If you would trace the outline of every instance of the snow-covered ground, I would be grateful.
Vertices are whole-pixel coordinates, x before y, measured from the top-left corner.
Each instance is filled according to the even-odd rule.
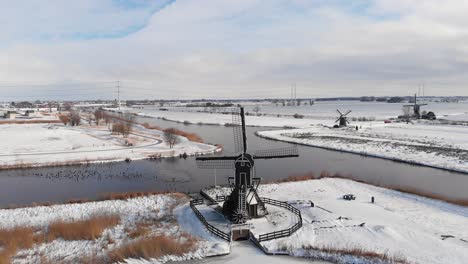
[[[331,101],[329,102],[317,102],[313,105],[289,106],[284,106],[272,104],[262,105],[258,105],[246,102],[243,104],[246,110],[250,115],[246,116],[246,124],[250,126],[284,127],[302,127],[319,124],[332,125],[338,116],[336,110],[339,109],[343,112],[353,110],[349,116],[350,120],[362,118],[381,121],[399,116],[403,114],[402,107],[408,103],[399,103],[395,104],[389,103],[346,101]],[[171,121],[223,125],[228,123],[232,123],[232,116],[223,114],[219,112],[229,111],[229,108],[185,107],[166,107],[146,106],[146,107],[134,109],[130,108],[126,110],[148,116],[159,118],[164,118]],[[450,121],[463,121],[468,122],[468,101],[462,101],[459,103],[441,103],[429,102],[429,106],[423,106],[421,111],[431,111],[435,112],[438,118]],[[259,107],[258,112],[259,116],[255,116],[254,107]],[[295,114],[303,115],[303,118],[294,118]]]
[[[268,131],[257,132],[260,136],[273,139],[302,144],[380,157],[447,169],[468,172],[468,126],[439,125],[423,122],[413,124],[399,123],[386,124],[373,122],[371,123],[362,123],[358,131],[353,127],[337,129],[318,125],[300,129]]]
[[[303,218],[303,227],[289,237],[260,242],[269,252],[287,254],[298,257],[309,257],[328,260],[337,263],[372,263],[367,259],[330,251],[356,249],[383,254],[405,260],[409,263],[465,263],[468,258],[468,213],[468,207],[463,207],[352,181],[347,179],[325,178],[318,180],[262,185],[258,188],[260,196],[288,202],[300,210]],[[292,260],[279,257],[276,262],[275,257],[261,258],[261,251],[245,249],[245,244],[239,243],[230,244],[209,233],[196,217],[190,208],[186,197],[179,194],[155,195],[125,200],[92,202],[81,204],[72,204],[0,210],[0,229],[9,229],[20,226],[35,227],[37,233],[46,232],[48,224],[58,220],[69,221],[85,220],[97,215],[119,215],[120,221],[116,226],[106,229],[100,237],[94,240],[67,241],[60,239],[34,246],[30,249],[17,251],[13,263],[27,263],[36,262],[45,257],[51,261],[77,261],[83,257],[94,254],[101,258],[113,250],[141,238],[133,238],[129,235],[131,230],[135,230],[137,223],[149,223],[150,231],[147,235],[164,234],[176,239],[186,233],[196,238],[198,242],[191,252],[182,256],[165,256],[153,261],[128,260],[128,263],[155,263],[173,260],[180,260],[226,254],[233,252],[232,256],[212,259],[213,264],[227,259],[229,263],[249,263],[250,258],[243,253],[250,252],[257,261],[273,261],[277,264]],[[288,211],[267,205],[270,215],[265,218],[250,220],[254,235],[284,229],[298,220]],[[352,193],[357,197],[355,201],[342,200],[342,195]],[[309,201],[313,201],[316,207],[311,207]],[[375,197],[375,203],[370,202],[371,197]],[[211,194],[223,192],[219,189]]]
[[[171,149],[162,139],[162,131],[147,129],[136,124],[131,135],[127,138],[117,135],[113,135],[106,126],[93,126],[83,125],[76,127],[64,126],[60,124],[5,124],[0,126],[0,136],[2,140],[0,152],[0,166],[32,166],[68,163],[80,163],[98,161],[115,161],[127,159],[141,159],[153,156],[177,156],[184,153],[191,155],[199,153],[209,153],[215,151],[215,146],[188,141],[185,137],[180,137],[180,143]],[[128,146],[127,142],[131,142],[132,146]]]
[[[170,194],[143,197],[126,200],[92,202],[81,204],[72,204],[4,210],[0,210],[0,229],[11,229],[17,227],[33,227],[40,233],[46,233],[48,225],[55,221],[75,222],[101,215],[116,215],[120,217],[120,221],[116,226],[106,229],[100,237],[94,240],[84,240],[66,241],[60,238],[56,240],[37,245],[30,249],[18,251],[13,259],[13,263],[40,263],[44,257],[52,263],[80,263],[81,259],[94,254],[99,258],[104,256],[115,249],[142,238],[142,237],[133,238],[129,235],[131,231],[136,229],[137,223],[142,223],[151,229],[147,236],[163,234],[178,240],[186,232],[198,240],[194,250],[182,256],[166,256],[154,261],[154,263],[204,257],[221,254],[226,254],[230,252],[230,244],[213,236],[205,230],[200,222],[195,216],[188,205],[188,198],[181,194]]]
[[[262,185],[258,188],[260,196],[289,202],[301,211],[303,219],[303,227],[289,237],[260,243],[271,253],[286,253],[293,256],[322,258],[333,262],[344,263],[372,263],[367,260],[356,257],[317,250],[321,249],[345,251],[355,249],[383,254],[413,263],[466,263],[468,256],[468,208],[454,205],[443,202],[360,183],[345,179],[326,178],[318,180]],[[253,227],[252,231],[256,236],[263,233],[281,230],[293,225],[297,220],[289,211],[266,205],[271,214],[265,218],[248,221]],[[353,201],[342,200],[342,195],[353,193],[357,198]],[[222,190],[217,189],[209,194],[222,194]],[[313,201],[316,207],[311,207],[309,201]],[[371,203],[371,197],[375,197],[375,203]]]
[[[468,116],[468,101],[457,103],[443,103],[431,102],[421,110],[434,110],[439,119],[435,121],[415,120],[409,124],[399,122],[385,123],[384,121],[402,114],[402,104],[355,102],[357,101],[335,101],[333,102],[318,102],[314,105],[291,106],[269,105],[246,105],[246,112],[253,113],[254,107],[260,107],[259,115],[246,115],[246,125],[251,126],[298,128],[298,130],[270,131],[260,132],[261,136],[273,139],[368,155],[458,171],[468,172]],[[226,108],[174,107],[160,108],[152,106],[133,110],[141,115],[163,118],[171,121],[222,125],[232,123],[232,116],[221,112],[230,110]],[[354,110],[349,115],[350,129],[331,129],[337,117],[336,108],[343,111]],[[296,113],[305,116],[302,118],[293,118]],[[361,121],[364,118],[373,121]],[[356,132],[355,126],[361,128]],[[211,114],[205,111],[214,111]],[[456,124],[455,120],[462,123]]]

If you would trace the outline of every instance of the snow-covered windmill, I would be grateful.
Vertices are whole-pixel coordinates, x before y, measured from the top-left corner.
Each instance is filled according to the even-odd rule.
[[[349,122],[347,119],[347,115],[353,111],[350,110],[344,114],[339,110],[337,108],[337,111],[339,114],[340,115],[335,122],[335,123],[337,122],[339,123],[339,127],[346,127]]]
[[[199,168],[218,169],[235,169],[235,177],[230,177],[229,181],[231,188],[231,193],[226,199],[223,205],[223,215],[234,223],[239,224],[245,223],[246,219],[260,217],[266,214],[266,209],[257,192],[261,179],[260,177],[256,177],[254,167],[255,160],[262,159],[270,159],[299,157],[297,147],[257,151],[252,154],[247,153],[247,142],[245,124],[244,108],[241,107],[233,112],[233,122],[232,122],[236,155],[230,156],[204,157],[198,157],[196,160]]]

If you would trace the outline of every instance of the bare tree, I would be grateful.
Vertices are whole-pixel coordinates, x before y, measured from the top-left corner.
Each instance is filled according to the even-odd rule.
[[[135,115],[129,112],[127,112],[123,114],[122,118],[124,122],[123,125],[123,131],[122,135],[125,137],[126,137],[131,133],[133,126],[135,122]]]
[[[412,113],[411,114],[412,109],[411,106],[403,106],[403,114],[405,118],[409,118],[410,117]]]
[[[100,119],[101,121],[104,117],[104,111],[101,109],[97,109],[94,113],[94,114],[96,125],[99,125]]]
[[[87,120],[89,125],[91,126],[92,124],[93,118],[93,114],[92,113],[88,113]]]
[[[177,144],[180,143],[180,139],[176,133],[178,131],[174,128],[167,128],[169,129],[165,129],[164,132],[163,137],[167,144],[169,144],[169,147],[172,148]]]
[[[112,133],[122,134],[123,136],[124,126],[122,123],[118,122],[112,124],[112,130],[111,128]]]
[[[81,121],[81,118],[78,112],[74,111],[71,111],[69,115],[70,121],[72,126],[76,126],[80,125]]]

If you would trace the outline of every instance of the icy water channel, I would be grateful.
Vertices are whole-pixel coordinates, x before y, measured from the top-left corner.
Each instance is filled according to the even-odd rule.
[[[35,202],[59,202],[74,199],[94,199],[105,193],[135,191],[166,191],[197,192],[204,186],[226,183],[233,171],[225,170],[205,170],[197,168],[193,156],[186,159],[177,158],[152,161],[148,160],[79,166],[9,170],[0,171],[0,208],[12,205],[28,205]],[[266,180],[271,180],[285,178],[289,175],[312,172],[318,175],[323,171],[345,175],[351,174],[356,178],[369,182],[407,187],[459,199],[468,199],[468,175],[431,168],[398,163],[387,160],[304,146],[299,146],[300,158],[260,161],[256,162],[256,174]],[[151,118],[140,118],[139,122],[146,122],[166,128],[173,127],[199,134],[207,143],[218,143],[224,146],[224,154],[231,154],[233,149],[232,127],[201,125],[187,125]],[[267,130],[268,128],[248,127],[247,132],[249,151],[264,149],[285,147],[289,144],[263,139],[254,135],[257,130]]]

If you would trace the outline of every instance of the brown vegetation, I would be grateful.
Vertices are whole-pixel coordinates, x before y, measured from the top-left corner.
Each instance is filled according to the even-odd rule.
[[[148,129],[152,129],[156,130],[165,131],[170,130],[173,134],[185,137],[190,141],[194,142],[203,143],[203,139],[197,134],[195,133],[191,133],[183,131],[178,129],[172,128],[162,129],[161,127],[153,125],[151,125],[147,123],[143,123],[142,126]]]
[[[0,125],[5,124],[53,124],[62,123],[62,121],[58,120],[1,120],[0,123]]]
[[[176,129],[174,129],[173,133],[175,133],[177,135],[185,137],[190,141],[194,142],[203,143],[203,139],[198,135],[195,133],[191,133]]]
[[[34,234],[34,229],[29,227],[18,227],[11,229],[0,229],[0,264],[6,263],[10,263],[11,257],[15,255],[18,250],[23,249],[27,249],[32,248],[34,244],[42,242],[41,241],[40,237]]]
[[[141,238],[147,235],[151,232],[150,226],[152,225],[148,223],[137,223],[136,228],[132,230],[128,231],[128,236],[133,239],[137,238]]]
[[[383,261],[386,263],[394,263],[405,264],[410,262],[403,257],[399,256],[392,256],[387,253],[379,253],[370,251],[360,248],[345,248],[339,249],[331,247],[321,247],[303,246],[303,249],[309,251],[318,251],[334,255],[339,255],[344,256],[348,255],[362,258],[373,261]]]
[[[111,262],[118,262],[130,258],[143,258],[147,259],[154,258],[158,258],[167,255],[177,255],[179,256],[189,252],[194,248],[197,241],[189,235],[184,235],[181,239],[177,239],[163,235],[159,235],[152,237],[144,238],[130,243],[109,252],[109,258]]]
[[[112,228],[118,224],[120,220],[120,217],[116,215],[105,215],[103,216],[95,216],[87,220],[73,222],[57,221],[50,224],[48,228],[48,232],[46,236],[47,241],[52,241],[58,238],[62,238],[65,240],[93,240],[101,236],[103,231],[108,228]]]
[[[153,125],[150,125],[150,124],[146,122],[141,125],[147,129],[158,130],[162,131],[163,129],[161,127]]]
[[[68,116],[63,114],[61,114],[58,116],[60,121],[65,125],[67,125],[70,121],[70,120]]]

